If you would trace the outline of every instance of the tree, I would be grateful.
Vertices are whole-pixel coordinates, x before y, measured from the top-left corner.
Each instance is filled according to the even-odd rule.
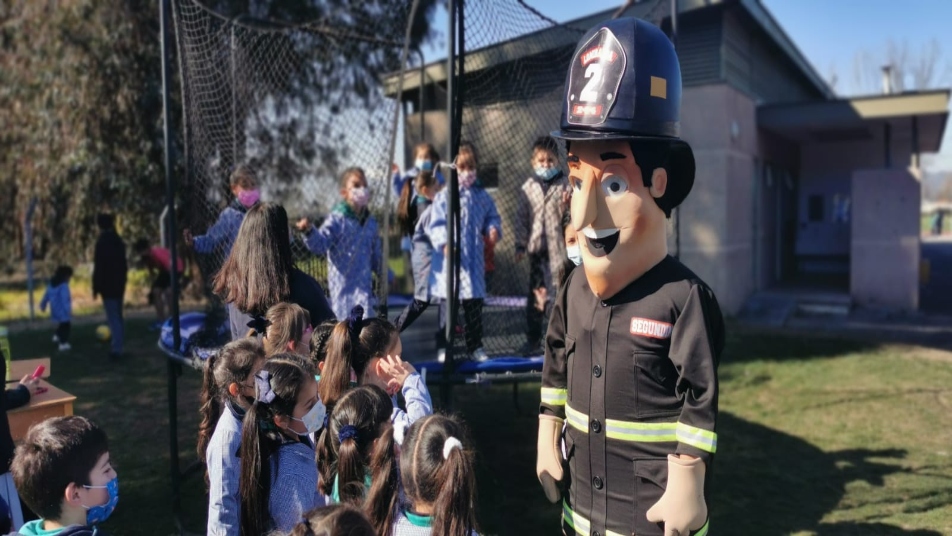
[[[860,51],[854,56],[853,74],[854,90],[858,93],[883,93],[883,68],[888,67],[888,75],[889,85],[892,92],[914,91],[932,89],[949,83],[952,72],[952,63],[944,61],[940,44],[935,38],[925,43],[918,53],[911,51],[906,41],[899,43],[892,40],[887,41],[882,52],[878,53],[867,50]]]

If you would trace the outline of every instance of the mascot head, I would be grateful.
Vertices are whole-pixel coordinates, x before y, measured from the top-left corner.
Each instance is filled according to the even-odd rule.
[[[573,191],[571,206],[572,224],[577,231],[586,277],[594,293],[601,299],[608,299],[658,263],[667,255],[666,218],[686,197],[693,186],[695,167],[693,152],[687,144],[678,138],[681,80],[678,60],[672,44],[660,29],[642,20],[631,18],[610,20],[590,30],[582,37],[572,59],[566,82],[560,126],[552,135],[565,140],[568,153],[569,178]]]

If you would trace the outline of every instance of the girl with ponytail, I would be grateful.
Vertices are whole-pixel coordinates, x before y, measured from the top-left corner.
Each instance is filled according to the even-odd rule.
[[[376,532],[361,510],[351,505],[336,504],[317,508],[307,514],[303,520],[292,530],[288,536],[377,536]]]
[[[206,479],[209,495],[207,534],[217,536],[239,536],[239,486],[240,470],[238,454],[242,431],[242,421],[247,409],[254,403],[254,375],[264,364],[265,356],[263,347],[257,340],[246,338],[228,343],[205,363],[198,443],[198,457],[206,462]]]
[[[241,535],[259,535],[275,530],[287,532],[302,520],[303,514],[315,507],[323,505],[323,498],[317,493],[318,476],[314,461],[314,450],[309,436],[321,428],[326,410],[317,395],[317,386],[313,368],[305,358],[288,353],[271,356],[254,378],[255,400],[245,415],[240,450],[241,467],[239,488],[241,500]]]
[[[351,315],[335,327],[328,342],[328,350],[319,385],[320,398],[332,412],[336,401],[351,387],[352,380],[361,385],[377,385],[391,397],[392,412],[391,419],[394,425],[410,423],[432,413],[432,401],[424,381],[411,364],[401,360],[402,344],[397,328],[387,320],[378,318],[363,319],[363,307],[357,306],[351,311]],[[402,392],[406,403],[406,410],[397,406],[396,392]]]
[[[389,519],[393,510],[397,505],[398,489],[397,467],[394,457],[394,434],[390,419],[392,404],[388,395],[376,385],[366,385],[348,391],[339,400],[321,435],[318,446],[317,460],[321,475],[320,489],[334,503],[347,503],[357,506],[364,506],[369,519],[379,534],[389,534]]]
[[[400,451],[400,473],[406,504],[402,505],[393,524],[393,536],[418,536],[422,535],[455,536],[471,536],[478,531],[476,516],[476,489],[474,456],[464,425],[455,418],[441,415],[432,415],[416,422],[410,426]]]
[[[267,356],[288,352],[308,357],[310,353],[310,341],[313,330],[308,311],[299,305],[288,302],[280,302],[270,307],[264,317],[253,317],[252,321],[248,323],[250,337],[261,335],[265,350]]]

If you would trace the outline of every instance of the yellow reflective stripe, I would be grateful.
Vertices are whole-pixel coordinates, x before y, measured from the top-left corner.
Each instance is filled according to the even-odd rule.
[[[605,426],[606,436],[610,438],[628,441],[639,442],[672,442],[676,441],[676,431],[678,424],[674,422],[668,423],[646,423],[621,421],[608,419]]]
[[[566,403],[566,418],[569,425],[584,433],[588,433],[588,416],[585,414],[573,409]]]
[[[591,527],[589,520],[574,512],[564,500],[563,503],[563,518],[568,525],[578,534],[589,536]],[[624,534],[618,533],[607,529],[604,533],[607,536],[625,536]],[[702,529],[706,535],[706,525]],[[704,536],[699,533],[694,536]]]
[[[549,388],[543,387],[541,390],[541,400],[543,404],[558,405],[565,405],[567,401],[567,389]]]
[[[690,445],[710,453],[715,453],[717,446],[717,437],[716,433],[687,425],[682,423],[677,423],[677,441]]]
[[[695,536],[706,536],[708,533],[710,520],[709,522],[709,518],[705,523],[694,535]]]

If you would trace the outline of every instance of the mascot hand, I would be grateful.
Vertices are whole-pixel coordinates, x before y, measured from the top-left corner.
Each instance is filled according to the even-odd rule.
[[[563,423],[563,419],[548,415],[539,415],[539,430],[537,448],[537,465],[536,472],[547,498],[553,503],[558,502],[561,497],[559,483],[563,477],[562,459],[559,445]]]
[[[664,536],[688,536],[690,532],[702,528],[706,521],[708,512],[704,497],[704,483],[706,466],[700,458],[681,458],[675,455],[669,455],[667,486],[660,500],[647,511],[647,519],[651,522],[664,522]]]

